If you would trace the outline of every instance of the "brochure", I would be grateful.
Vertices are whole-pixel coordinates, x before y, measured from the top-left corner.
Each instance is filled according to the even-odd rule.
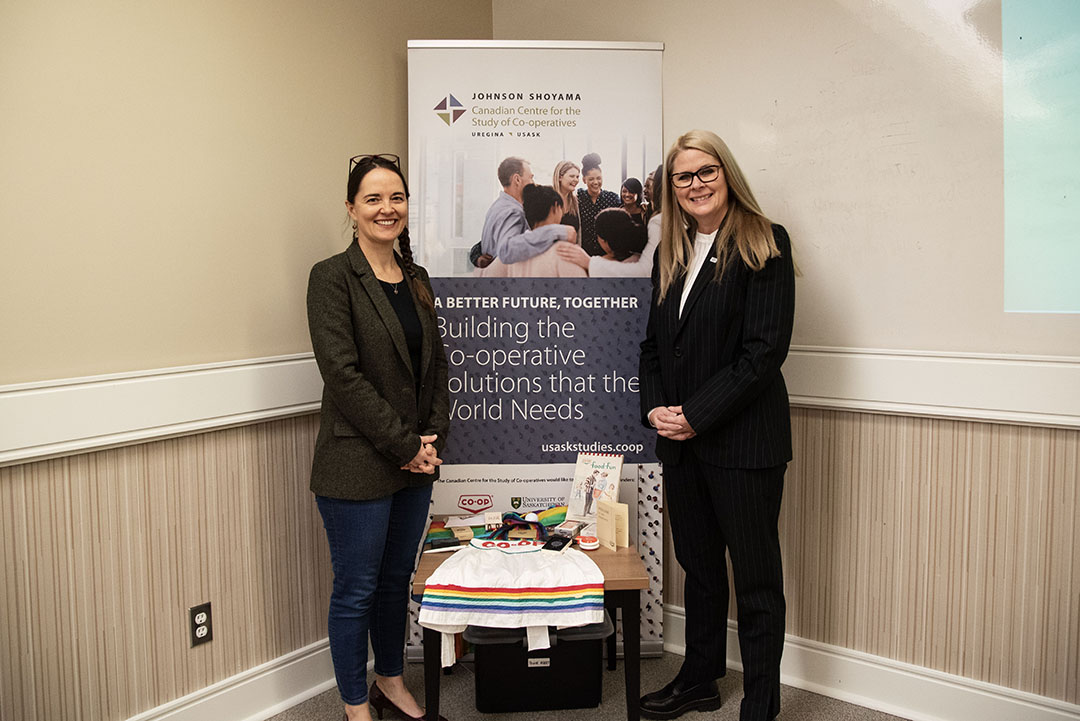
[[[623,458],[623,454],[579,453],[575,470],[574,479],[567,505],[567,519],[589,523],[595,522],[597,513],[597,502],[601,500],[617,501]]]

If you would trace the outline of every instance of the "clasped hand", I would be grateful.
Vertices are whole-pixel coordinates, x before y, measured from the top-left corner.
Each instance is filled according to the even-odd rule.
[[[651,422],[657,430],[659,435],[677,441],[687,440],[696,436],[696,431],[692,428],[682,412],[682,405],[677,406],[656,407],[649,414]]]
[[[434,473],[436,467],[443,463],[442,459],[438,457],[436,448],[432,445],[437,438],[437,435],[433,434],[432,435],[420,436],[421,446],[419,450],[412,460],[400,468],[403,470],[408,470],[414,473],[420,473],[429,474]]]

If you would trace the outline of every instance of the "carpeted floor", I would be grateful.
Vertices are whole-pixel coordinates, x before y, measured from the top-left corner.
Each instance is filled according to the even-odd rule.
[[[617,671],[604,673],[602,700],[599,708],[505,714],[482,714],[475,709],[474,678],[470,665],[458,664],[450,675],[442,676],[440,712],[450,721],[521,721],[525,719],[541,721],[575,721],[582,718],[591,721],[623,721],[626,717],[624,697],[624,675],[620,661]],[[777,721],[902,721],[897,717],[790,687],[784,686],[782,690],[782,709]],[[334,688],[274,717],[270,721],[340,721],[344,708]],[[720,710],[711,712],[692,712],[679,717],[687,721],[737,721],[742,690],[742,675],[732,670],[719,684],[724,706]],[[682,657],[666,652],[662,657],[643,659],[641,665],[641,683],[643,692],[655,690],[668,682],[681,667]],[[423,704],[423,666],[415,663],[405,666],[405,682],[419,701]]]

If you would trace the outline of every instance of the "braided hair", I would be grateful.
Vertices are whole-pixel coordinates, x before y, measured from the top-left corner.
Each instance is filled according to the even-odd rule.
[[[432,295],[427,285],[420,281],[414,261],[408,228],[406,226],[398,237],[398,244],[405,271],[409,279],[409,287],[422,306],[434,314],[434,303]]]

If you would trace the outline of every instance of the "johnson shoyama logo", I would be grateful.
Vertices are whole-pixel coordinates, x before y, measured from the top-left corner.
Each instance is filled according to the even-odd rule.
[[[458,507],[467,512],[478,513],[493,507],[493,500],[490,494],[472,494],[468,495],[459,495]]]
[[[438,117],[440,118],[449,126],[458,120],[467,111],[462,103],[456,99],[453,95],[448,93],[447,96],[441,99],[434,108]]]

